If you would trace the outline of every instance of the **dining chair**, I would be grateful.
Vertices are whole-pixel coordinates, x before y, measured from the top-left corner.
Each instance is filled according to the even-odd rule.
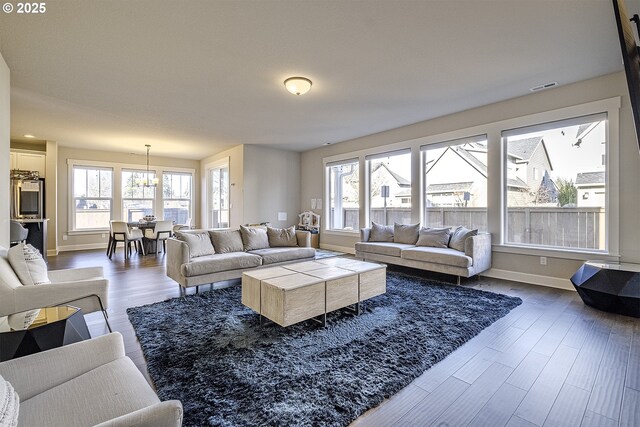
[[[145,238],[151,241],[155,241],[156,255],[159,253],[159,242],[162,241],[163,251],[166,254],[166,241],[173,233],[173,222],[169,220],[170,221],[156,221],[154,229],[145,229]]]
[[[10,241],[11,245],[17,244],[23,242],[25,242],[28,236],[29,230],[24,227],[19,221],[14,220],[10,220]]]
[[[143,232],[139,229],[130,229],[127,223],[123,221],[111,221],[112,238],[110,245],[111,249],[108,256],[110,260],[115,251],[118,242],[124,242],[124,256],[127,260],[131,252],[131,243],[134,243],[137,251],[145,255],[145,251],[143,243]]]
[[[191,228],[192,217],[189,217],[184,224],[177,224],[173,225],[173,231],[174,235],[177,231],[183,230],[187,230]]]

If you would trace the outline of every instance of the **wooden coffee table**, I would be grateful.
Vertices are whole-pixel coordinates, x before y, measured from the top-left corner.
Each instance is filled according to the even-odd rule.
[[[353,306],[358,315],[363,301],[386,292],[386,266],[374,263],[344,258],[330,258],[316,261],[308,261],[281,266],[269,267],[243,273],[242,282],[242,303],[266,318],[284,327],[306,320],[321,316],[324,325],[327,313],[343,308]]]

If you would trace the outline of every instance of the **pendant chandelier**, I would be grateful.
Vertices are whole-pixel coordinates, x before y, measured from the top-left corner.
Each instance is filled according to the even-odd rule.
[[[151,146],[149,144],[145,144],[146,150],[146,176],[142,180],[140,183],[140,186],[147,187],[156,187],[159,181],[157,177],[151,178],[150,179],[149,160],[149,155]]]

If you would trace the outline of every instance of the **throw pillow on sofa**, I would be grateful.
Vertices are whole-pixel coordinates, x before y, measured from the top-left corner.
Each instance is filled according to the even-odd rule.
[[[25,244],[21,243],[9,249],[7,253],[7,258],[12,268],[20,280],[22,284],[27,286],[32,285],[47,284],[51,283],[48,278],[47,267],[40,253],[36,248],[29,244]]]
[[[422,228],[419,233],[419,237],[416,246],[430,247],[447,248],[449,243],[451,230],[448,228]]]
[[[267,230],[262,228],[250,227],[242,226],[241,224],[240,229],[245,252],[246,251],[256,250],[269,248],[269,242],[267,232]]]
[[[180,232],[176,232],[176,239],[183,241],[188,245],[191,258],[193,258],[215,254],[215,250],[213,246],[208,232],[204,231],[203,232],[191,233],[193,232],[186,233]]]
[[[241,234],[239,230],[211,230],[209,233],[216,253],[221,253],[242,252],[244,248]]]
[[[291,247],[298,246],[295,228],[294,226],[287,228],[277,228],[267,227],[267,231],[268,241],[270,247]]]
[[[394,228],[391,226],[387,226],[379,224],[372,222],[372,225],[369,238],[369,242],[394,242]]]
[[[393,240],[395,243],[399,243],[410,244],[415,245],[418,240],[419,236],[420,224],[402,224],[394,223],[394,229]]]
[[[474,236],[478,234],[478,230],[476,229],[470,230],[463,226],[459,226],[452,234],[449,243],[449,247],[457,250],[463,252],[465,251],[465,242],[468,237]]]

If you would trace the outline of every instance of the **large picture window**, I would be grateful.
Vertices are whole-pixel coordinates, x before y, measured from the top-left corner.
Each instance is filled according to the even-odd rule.
[[[411,223],[411,153],[409,149],[404,151],[367,156],[369,171],[369,196],[370,204],[369,217],[370,221],[380,224],[391,225],[395,223],[406,224]]]
[[[506,211],[506,229],[505,242],[519,245],[603,251],[607,250],[607,170],[606,157],[608,144],[606,129],[607,116],[603,113],[533,126],[503,132],[504,192]]]
[[[113,170],[109,168],[104,168],[75,165],[73,169],[71,182],[73,198],[72,230],[78,231],[96,229],[107,229],[111,218],[111,214],[113,194]]]
[[[337,162],[327,164],[327,172],[329,179],[329,219],[328,226],[330,230],[344,230],[348,231],[359,230],[359,190],[360,186],[359,173],[359,161],[356,159]]]
[[[172,220],[176,224],[186,224],[192,219],[191,208],[192,180],[192,175],[189,173],[164,172],[163,177],[163,215],[165,220]]]
[[[143,170],[122,170],[122,220],[128,222],[135,222],[147,215],[153,215],[155,209],[154,204],[155,200],[156,188],[151,186],[142,186],[143,180],[147,178],[147,172]],[[155,177],[155,172],[150,172],[148,177],[151,182]]]
[[[450,227],[462,224],[483,231],[487,231],[487,180],[488,176],[487,159],[487,140],[485,135],[476,137],[429,145],[421,147],[424,164],[424,225],[430,227]]]

